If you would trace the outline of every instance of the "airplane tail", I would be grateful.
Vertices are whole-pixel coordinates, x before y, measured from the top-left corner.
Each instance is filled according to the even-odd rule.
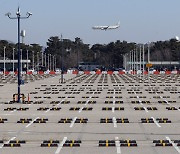
[[[120,26],[120,21],[116,24],[119,26]]]

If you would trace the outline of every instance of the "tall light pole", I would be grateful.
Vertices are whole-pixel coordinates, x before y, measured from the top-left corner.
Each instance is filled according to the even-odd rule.
[[[140,55],[139,61],[140,59],[140,69],[139,67],[140,71],[140,79],[141,77],[141,72],[142,74],[141,65],[141,44],[140,47],[140,53],[139,57]]]
[[[37,52],[37,70],[39,73],[39,52]]]
[[[22,74],[22,49],[20,49],[21,51],[21,66],[20,64],[21,67],[20,71]]]
[[[145,59],[144,54],[144,43],[143,45],[143,50],[142,48],[143,52],[143,83],[144,81],[144,73],[145,69],[144,68],[145,64],[144,57]]]
[[[27,19],[28,18],[33,14],[29,12],[28,11],[25,17],[22,17],[20,12],[20,8],[18,6],[18,11],[16,13],[16,17],[11,17],[11,13],[4,14],[7,16],[11,19],[17,19],[17,23],[18,29],[17,27],[18,31],[18,98],[17,102],[20,103],[20,88],[21,82],[20,67],[20,19]]]
[[[49,63],[49,60],[50,54],[48,54],[48,72],[50,70],[49,65],[50,67]]]
[[[42,65],[41,63],[42,67],[44,65],[43,62],[43,51],[41,51],[42,53],[41,52],[42,56],[42,63],[41,61]]]
[[[63,83],[63,42],[62,33],[61,35],[61,46],[62,44],[61,51],[61,83]]]
[[[26,65],[27,69],[26,71],[28,72],[29,68],[28,63],[28,49],[27,52],[27,67]]]
[[[33,71],[35,71],[34,64],[34,51],[32,51],[33,55],[32,54],[33,58],[32,56],[33,67]]]
[[[5,73],[6,69],[5,62],[5,58],[6,46],[4,46],[4,80],[5,78]]]
[[[150,42],[148,42],[148,65],[150,62]],[[148,68],[148,82],[150,82],[150,78],[149,80],[150,76],[149,67]]]
[[[15,48],[13,48],[13,78],[14,76],[14,52]]]
[[[52,68],[52,58],[51,60],[52,55],[50,53],[50,72]]]

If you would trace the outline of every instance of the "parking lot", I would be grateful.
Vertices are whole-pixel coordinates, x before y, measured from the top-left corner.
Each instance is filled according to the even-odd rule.
[[[26,95],[25,102],[17,103],[13,103],[13,94],[17,92],[17,85],[12,76],[5,80],[2,75],[0,81],[0,154],[12,154],[16,153],[21,154],[79,154],[109,154],[113,153],[122,154],[170,154],[168,153],[176,154],[180,153],[180,74],[170,74],[150,75],[149,83],[146,74],[144,78],[138,75],[124,74],[64,74],[65,83],[59,83],[60,75],[31,76],[27,76],[25,84],[21,86],[22,93]]]

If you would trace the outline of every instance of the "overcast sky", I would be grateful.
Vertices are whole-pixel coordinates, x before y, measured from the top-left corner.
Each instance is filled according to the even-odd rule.
[[[45,46],[47,41],[50,36],[59,36],[62,34],[64,38],[74,40],[75,37],[80,37],[84,43],[94,44],[97,43],[107,43],[118,40],[131,42],[132,41],[138,43],[145,43],[149,41],[167,40],[175,36],[180,36],[180,0],[0,0],[0,39],[5,39],[13,42],[17,42],[17,21],[8,19],[4,14],[10,11],[14,17],[18,7],[20,5],[22,17],[29,11],[34,14],[29,19],[21,20],[21,28],[26,30],[25,44],[38,43]],[[121,24],[119,29],[106,31],[97,30],[93,30],[91,26],[100,25],[113,25],[117,23],[119,20]]]

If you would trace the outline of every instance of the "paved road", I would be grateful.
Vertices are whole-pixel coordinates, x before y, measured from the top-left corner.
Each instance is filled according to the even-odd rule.
[[[12,154],[16,153],[21,154],[92,154],[133,154],[159,154],[180,153],[180,75],[152,75],[149,84],[146,78],[142,82],[142,77],[129,75],[120,75],[116,74],[112,75],[103,74],[99,75],[79,75],[65,74],[66,83],[63,84],[59,83],[60,76],[54,76],[37,80],[33,82],[29,82],[22,86],[22,91],[26,96],[26,101],[29,92],[30,102],[25,104],[10,103],[13,93],[16,93],[17,85],[13,83],[1,83],[0,92],[0,124],[0,154]]]

